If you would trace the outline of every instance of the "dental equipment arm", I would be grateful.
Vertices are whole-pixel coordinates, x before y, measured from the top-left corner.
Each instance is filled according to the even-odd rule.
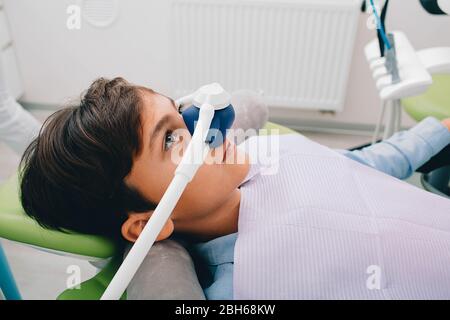
[[[176,104],[195,103],[183,113],[183,118],[191,132],[192,138],[175,172],[174,177],[151,217],[102,296],[101,300],[116,300],[120,298],[140,266],[175,207],[188,183],[192,180],[198,169],[203,163],[210,147],[215,147],[222,144],[225,136],[219,137],[215,135],[211,136],[210,130],[215,130],[223,132],[230,128],[234,118],[234,112],[230,102],[230,96],[217,82],[202,87],[195,93],[177,100]]]

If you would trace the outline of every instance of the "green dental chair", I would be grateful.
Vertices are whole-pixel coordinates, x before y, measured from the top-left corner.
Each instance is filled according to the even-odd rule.
[[[6,239],[35,247],[49,252],[80,257],[89,261],[95,266],[102,266],[100,272],[92,278],[82,283],[79,289],[67,289],[56,298],[62,300],[95,300],[99,299],[108,285],[121,263],[123,253],[118,251],[112,242],[107,239],[97,236],[58,232],[45,229],[40,226],[33,220],[26,216],[20,204],[18,188],[19,183],[17,173],[0,186],[0,238]],[[296,133],[292,130],[269,122],[264,128],[269,132],[273,129],[279,130],[279,134]],[[14,287],[14,280],[11,273],[6,272],[0,275],[10,287]],[[6,259],[0,259],[0,272],[2,268],[1,263],[8,270]],[[20,294],[11,294],[12,299],[20,299]],[[126,292],[121,298],[126,300]],[[5,289],[1,287],[3,285],[0,281],[0,290]]]
[[[81,285],[81,290],[65,290],[57,299],[98,299],[114,274],[121,261],[117,255],[116,249],[112,242],[106,239],[96,236],[64,233],[56,231],[47,230],[38,225],[35,221],[27,217],[23,211],[20,203],[18,189],[18,176],[15,174],[4,184],[0,186],[0,238],[2,238],[32,246],[51,252],[82,257],[92,262],[93,264],[103,262],[107,265],[93,278],[85,282]],[[20,295],[12,295],[13,299],[17,299]],[[8,294],[4,294],[7,299]],[[14,280],[9,279],[10,283]]]
[[[420,121],[428,116],[433,116],[440,120],[450,117],[450,48],[440,48],[442,53],[446,53],[446,55],[441,54],[441,65],[438,69],[434,69],[429,66],[426,66],[430,73],[439,72],[433,75],[433,83],[425,93],[419,96],[405,99],[402,100],[402,105],[405,111],[416,121]],[[449,185],[450,177],[450,166],[446,166],[421,176],[421,180],[424,187],[427,190],[450,198],[450,189]],[[430,56],[421,60],[433,62]],[[443,67],[445,59],[447,62],[447,68]],[[436,57],[435,62],[440,61]],[[442,50],[447,49],[446,51]]]
[[[416,121],[420,121],[428,116],[432,116],[441,120],[450,117],[450,73],[448,74],[439,74],[433,75],[433,83],[427,91],[427,92],[422,95],[405,99],[402,100],[402,105],[405,111]]]
[[[403,109],[416,121],[420,121],[428,116],[433,116],[440,120],[450,117],[450,74],[433,75],[433,84],[427,92],[423,95],[402,100]],[[446,166],[435,170],[427,174],[421,175],[422,184],[426,190],[436,193],[440,195],[450,197],[450,190],[449,186],[450,176],[450,167]]]

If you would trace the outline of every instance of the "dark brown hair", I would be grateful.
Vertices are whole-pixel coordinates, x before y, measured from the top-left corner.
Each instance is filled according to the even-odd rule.
[[[127,212],[142,212],[153,209],[155,205],[140,195],[138,191],[131,188],[125,184],[124,179],[131,169],[134,157],[141,152],[141,117],[142,104],[141,94],[145,91],[154,92],[149,89],[132,85],[120,77],[110,80],[100,78],[92,83],[78,105],[65,108],[56,112],[46,120],[38,136],[25,151],[21,163],[21,201],[25,212],[44,227],[64,231],[72,231],[90,234],[103,235],[119,242],[123,241],[120,230],[122,224],[127,218]]]

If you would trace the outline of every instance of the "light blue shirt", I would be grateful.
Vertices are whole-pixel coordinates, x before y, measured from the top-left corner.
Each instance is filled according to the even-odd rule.
[[[385,173],[400,179],[404,179],[410,176],[413,172],[450,143],[450,131],[434,118],[428,117],[414,127],[407,131],[399,132],[386,140],[363,149],[354,151],[342,150],[336,150],[349,158],[374,168]],[[233,278],[234,248],[237,237],[237,232],[229,235],[223,236],[204,243],[196,244],[193,249],[202,259],[202,263],[206,263],[211,276],[210,282],[205,283],[205,279],[200,279],[206,296],[208,300],[225,299],[229,300],[233,299]]]

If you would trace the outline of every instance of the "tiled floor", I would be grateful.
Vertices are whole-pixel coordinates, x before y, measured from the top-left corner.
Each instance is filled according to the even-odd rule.
[[[81,277],[83,280],[91,278],[95,273],[95,268],[85,261],[69,257],[60,256],[42,251],[26,246],[8,241],[2,241],[2,243],[19,286],[24,299],[55,299],[58,294],[66,289],[66,282],[70,274],[67,273],[69,266],[76,265],[80,267],[81,273]],[[366,136],[358,136],[331,134],[313,133],[305,132],[304,134],[313,140],[333,148],[347,148],[363,144],[368,142],[370,138]],[[19,162],[19,157],[4,146],[0,144],[0,183],[15,171]],[[44,112],[34,113],[41,121],[49,114]],[[410,181],[417,183],[417,176]]]

